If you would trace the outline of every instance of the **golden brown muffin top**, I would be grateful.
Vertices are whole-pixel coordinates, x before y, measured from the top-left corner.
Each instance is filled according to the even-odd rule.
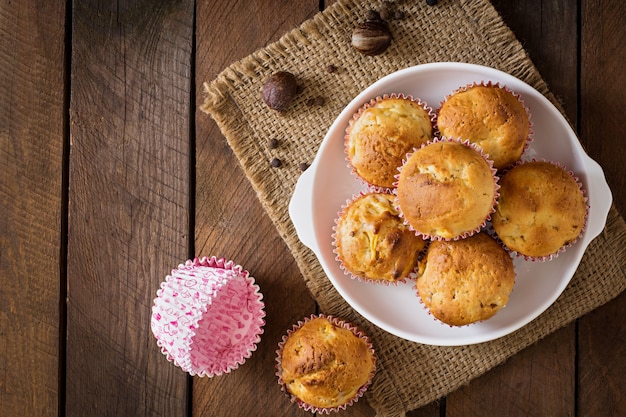
[[[399,178],[397,196],[400,209],[407,222],[418,232],[425,235],[449,239],[458,237],[480,228],[489,217],[493,209],[496,192],[496,180],[489,164],[481,154],[472,147],[456,141],[438,141],[425,146],[412,154],[402,168]]]
[[[501,178],[500,199],[492,220],[493,227],[499,237],[508,248],[528,257],[545,257],[553,254],[569,243],[577,239],[584,227],[587,209],[584,196],[576,180],[564,169],[552,163],[541,161],[522,163],[513,168]]]
[[[289,392],[304,402],[317,407],[328,408],[340,406],[355,398],[361,387],[370,381],[375,369],[375,359],[368,343],[364,338],[356,336],[351,330],[337,326],[324,317],[317,317],[305,323],[288,337],[282,350],[281,364],[282,372],[281,377]]]
[[[442,136],[467,140],[480,146],[493,162],[495,168],[502,169],[516,162],[522,154],[530,133],[530,122],[528,113],[521,102],[514,94],[502,87],[491,85],[476,85],[465,90],[454,93],[445,100],[438,112],[437,125]]]
[[[353,119],[347,129],[346,140],[345,144],[347,157],[357,174],[369,183],[377,186],[391,188],[394,184],[398,169],[407,153],[420,146],[433,138],[433,128],[429,113],[418,102],[405,98],[383,98],[361,112],[356,120]]]
[[[514,285],[515,277],[514,265],[511,257],[496,241],[484,232],[482,232],[471,237],[455,241],[440,241],[432,242],[427,251],[424,272],[417,280],[416,286],[420,297],[433,316],[439,320],[452,326],[461,326],[490,318],[506,305]]]
[[[345,208],[337,222],[335,237],[335,243],[338,256],[346,269],[354,275],[368,279],[394,282],[407,278],[416,266],[419,255],[425,246],[425,241],[419,237],[404,224],[394,204],[395,199],[393,195],[381,193],[368,193],[358,197]]]

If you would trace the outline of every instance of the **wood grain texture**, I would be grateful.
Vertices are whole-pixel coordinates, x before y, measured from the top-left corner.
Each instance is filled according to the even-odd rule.
[[[67,353],[67,416],[184,416],[187,404],[186,376],[160,353],[150,329],[151,306],[157,290],[167,274],[187,257],[189,237],[190,85],[194,3],[190,1],[138,1],[105,3],[74,1],[72,45],[71,126],[68,264]]]
[[[61,279],[62,168],[64,147],[64,100],[65,6],[63,2],[4,2],[0,11],[0,131],[0,286],[0,416],[57,416],[59,407],[59,314]]]
[[[575,416],[575,330],[573,324],[557,331],[538,343],[524,350],[512,357],[503,365],[497,367],[473,381],[469,385],[458,390],[449,395],[446,400],[446,417],[465,416],[500,415],[509,417],[520,416]]]
[[[196,117],[196,251],[198,256],[213,255],[233,260],[248,270],[259,285],[265,301],[266,323],[257,351],[239,368],[230,374],[210,379],[195,377],[193,381],[193,415],[230,416],[248,416],[261,414],[271,416],[305,416],[311,414],[300,409],[280,390],[275,373],[275,351],[282,336],[292,325],[304,317],[316,312],[316,306],[305,285],[295,261],[267,215],[228,144],[212,119],[198,110]],[[269,44],[319,11],[317,1],[300,2],[296,5],[288,1],[235,1],[227,2],[198,2],[197,17],[197,73],[198,103],[202,103],[201,83],[214,78],[230,64]]]
[[[271,43],[318,12],[319,4],[331,5],[335,0],[286,1],[144,0],[109,2],[96,0],[52,1],[29,0],[0,2],[0,285],[0,417],[27,416],[309,416],[282,393],[274,376],[275,348],[288,327],[317,309],[290,252],[263,209],[231,149],[211,118],[196,108],[202,100],[202,82],[212,79],[230,64]],[[526,49],[591,155],[604,168],[618,211],[626,215],[625,144],[622,126],[625,119],[626,85],[623,72],[626,7],[621,0],[567,0],[491,0]],[[407,413],[407,417],[495,415],[519,416],[620,416],[626,408],[626,359],[626,293],[554,333],[444,399]],[[257,351],[245,364],[228,376],[192,379],[162,356],[150,330],[150,309],[160,283],[171,270],[194,253],[198,256],[215,255],[231,259],[248,269],[262,289],[268,321]],[[375,416],[364,398],[337,416]],[[65,277],[67,281],[67,324],[63,302]],[[62,227],[68,210],[68,231]]]
[[[588,152],[603,168],[608,182],[613,194],[614,203],[622,216],[626,216],[626,172],[624,168],[626,157],[626,141],[623,131],[624,120],[626,120],[626,78],[624,70],[626,59],[626,31],[624,23],[626,19],[626,5],[623,1],[615,0],[607,1],[587,0],[582,2],[580,68],[581,75],[580,88],[580,131],[581,139]],[[617,136],[616,140],[605,138]]]
[[[550,89],[561,105],[573,128],[577,120],[577,107],[578,93],[577,84],[578,40],[577,3],[565,0],[523,0],[514,2],[503,0],[492,0],[492,3],[501,15],[504,21],[514,33],[525,49]]]
[[[626,214],[626,172],[624,168],[626,157],[626,142],[623,131],[623,124],[626,119],[626,78],[623,67],[626,57],[624,46],[626,39],[626,6],[621,0],[607,1],[582,1],[581,22],[581,69],[580,98],[581,102],[580,129],[582,140],[591,156],[602,166],[613,193],[614,204],[622,215]],[[626,315],[626,294],[623,293],[613,301],[583,317],[579,321],[578,362],[578,389],[577,408],[579,416],[621,416],[626,408],[626,396],[624,392],[626,380],[626,326],[623,319]]]
[[[578,369],[578,391],[577,404],[578,416],[585,417],[601,416],[614,417],[622,416],[626,407],[626,396],[623,389],[626,384],[626,331],[622,318],[626,316],[626,294],[623,294],[611,302],[595,310],[579,320]]]
[[[446,398],[437,400],[418,409],[414,410],[408,412],[406,416],[409,417],[438,417],[445,416],[445,404]]]

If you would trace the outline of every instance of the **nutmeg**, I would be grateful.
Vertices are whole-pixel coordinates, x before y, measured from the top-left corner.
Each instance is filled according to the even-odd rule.
[[[271,75],[269,79],[265,83],[263,87],[262,94],[263,99],[267,106],[274,110],[280,111],[284,111],[296,95],[298,90],[298,87],[296,79],[294,75],[285,71],[280,71]]]
[[[385,23],[379,20],[368,20],[355,28],[352,34],[352,46],[359,52],[368,56],[372,56],[381,54],[387,49],[391,42],[392,38],[391,32]]]

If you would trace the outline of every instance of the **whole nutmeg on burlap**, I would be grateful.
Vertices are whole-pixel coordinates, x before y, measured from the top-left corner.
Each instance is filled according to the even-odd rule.
[[[371,56],[382,54],[390,45],[392,38],[391,32],[387,26],[382,20],[378,19],[379,20],[368,20],[362,23],[355,28],[352,34],[351,42],[353,47],[359,52],[364,55]]]
[[[280,111],[284,111],[288,106],[296,95],[298,90],[298,87],[296,79],[294,75],[285,71],[280,71],[271,75],[269,79],[265,83],[262,90],[262,97],[267,106],[274,110]]]

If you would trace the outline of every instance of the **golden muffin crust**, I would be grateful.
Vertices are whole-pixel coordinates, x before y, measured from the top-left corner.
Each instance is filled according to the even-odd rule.
[[[475,149],[457,141],[438,141],[425,146],[413,153],[402,167],[397,188],[397,197],[400,210],[405,219],[417,232],[427,236],[450,239],[473,233],[483,225],[493,210],[496,194],[496,180],[491,167],[484,157]]]
[[[417,102],[408,98],[398,97],[389,97],[381,99],[361,112],[356,120],[352,120],[347,129],[345,143],[347,158],[358,175],[371,184],[377,186],[391,188],[394,184],[398,169],[407,153],[420,146],[433,138],[433,128],[429,112]]]
[[[375,369],[375,359],[368,343],[364,338],[356,336],[351,330],[336,325],[324,317],[318,317],[308,321],[289,336],[284,345],[281,357],[282,379],[289,393],[296,396],[302,401],[315,407],[328,408],[337,407],[347,403],[356,397],[361,387],[369,383]]]
[[[496,241],[483,231],[469,238],[455,241],[436,241],[431,243],[426,255],[424,272],[417,280],[416,287],[422,301],[434,317],[444,323],[454,326],[461,326],[488,319],[507,304],[515,279],[514,263],[511,257]]]
[[[584,196],[576,180],[564,169],[550,162],[536,161],[517,165],[501,178],[500,200],[492,219],[492,225],[499,238],[510,249],[528,257],[545,257],[556,253],[563,247],[578,238],[585,226],[587,208]]]
[[[502,169],[516,162],[522,154],[530,133],[530,122],[528,114],[522,103],[514,94],[502,87],[494,85],[476,85],[465,90],[454,93],[445,100],[438,112],[437,125],[442,136],[467,140],[480,146],[493,162],[495,168]]]
[[[395,282],[407,278],[417,264],[418,257],[425,246],[425,241],[406,226],[400,217],[395,205],[394,195],[382,193],[370,193],[359,196],[344,209],[337,222],[335,234],[335,243],[338,257],[346,270],[357,276],[373,280]]]

